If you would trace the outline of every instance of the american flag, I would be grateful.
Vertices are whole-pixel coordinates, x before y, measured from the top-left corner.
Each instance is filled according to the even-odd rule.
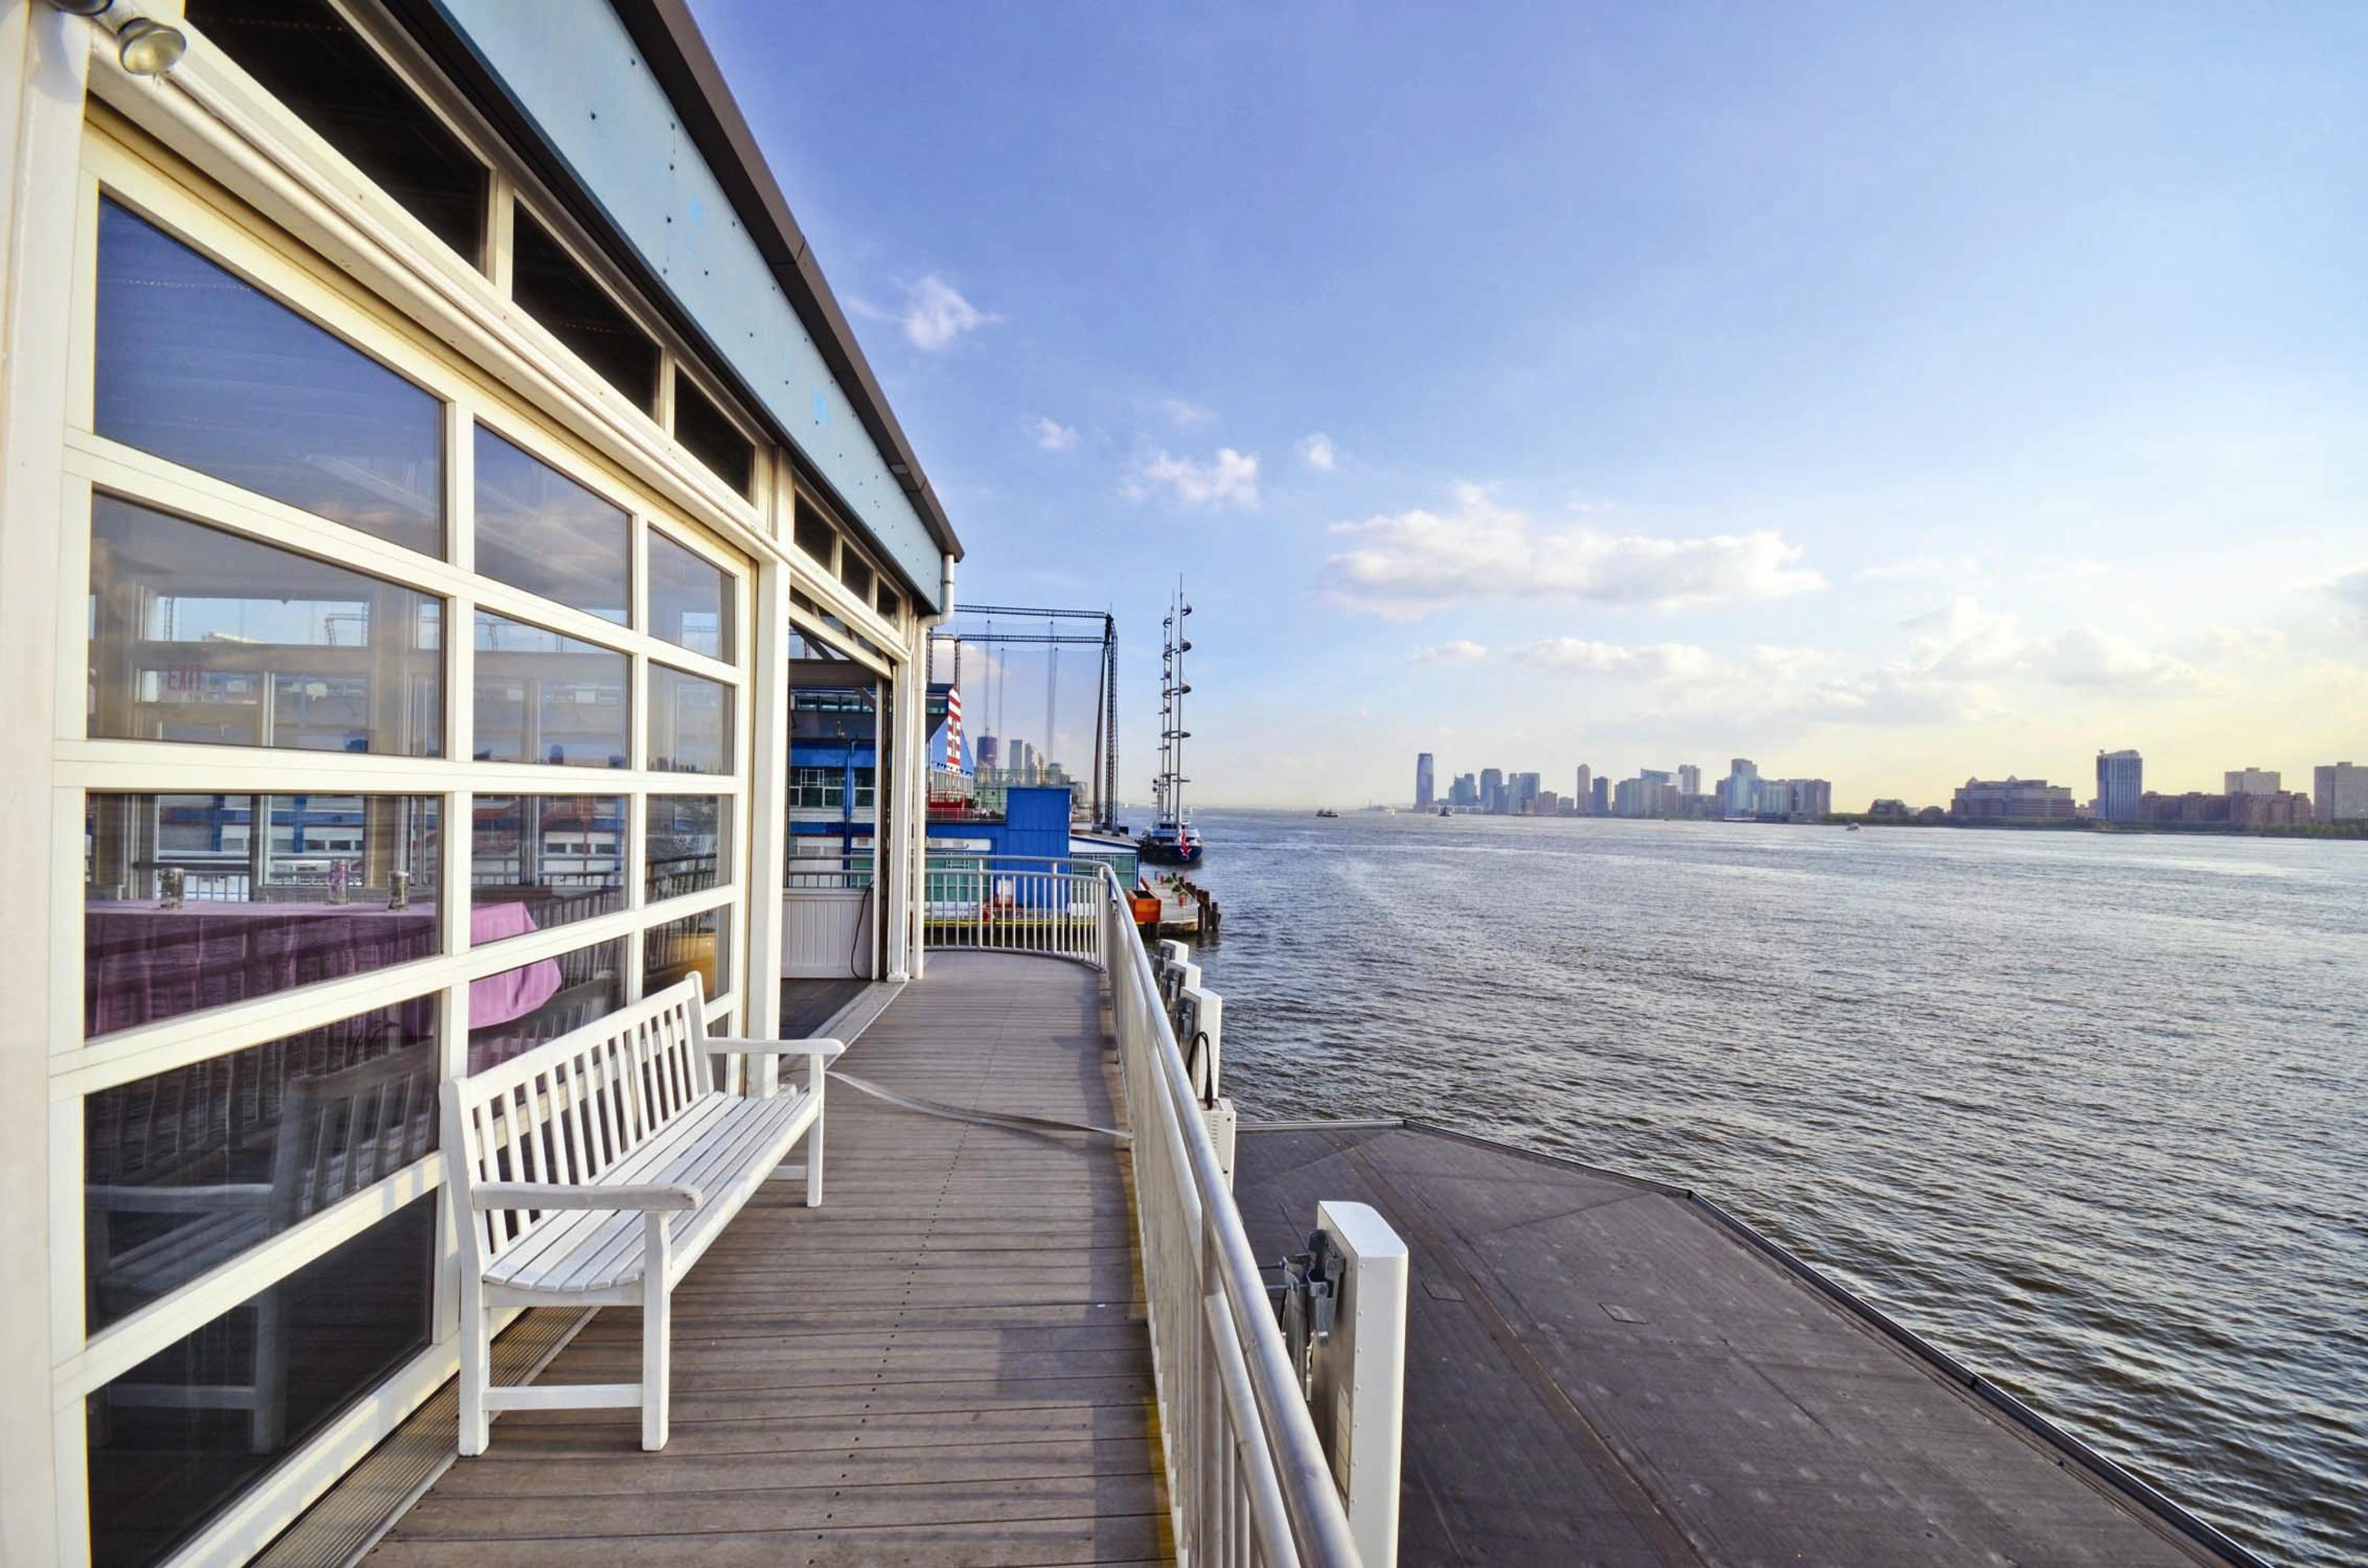
[[[960,771],[963,769],[963,744],[961,699],[958,688],[950,688],[947,695],[946,744],[944,766],[947,769]]]

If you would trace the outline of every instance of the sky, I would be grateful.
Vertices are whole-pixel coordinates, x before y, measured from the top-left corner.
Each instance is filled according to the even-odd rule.
[[[1112,609],[1120,621],[1123,795],[1145,800],[1156,740],[1158,620],[1179,572],[1194,607],[1190,769],[1199,803],[1347,805],[1409,799],[1416,752],[1435,752],[1441,779],[1490,766],[1569,778],[1753,757],[1767,776],[1829,778],[1841,810],[1880,795],[1941,803],[1966,777],[2046,777],[2091,794],[2098,749],[2140,748],[2149,789],[2218,789],[2223,770],[2258,763],[2306,790],[2312,764],[2368,757],[2368,6],[986,6],[693,0],[693,11],[964,543],[961,599]]]

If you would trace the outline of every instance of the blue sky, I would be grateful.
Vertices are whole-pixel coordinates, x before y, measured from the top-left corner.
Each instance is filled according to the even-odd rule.
[[[1984,6],[1917,16],[1882,6],[1421,7],[803,5],[696,0],[693,8],[964,540],[963,599],[1114,608],[1121,622],[1128,794],[1149,770],[1159,608],[1178,568],[1196,605],[1195,767],[1202,800],[1282,804],[1404,798],[1420,748],[1448,775],[1494,765],[1548,776],[1755,757],[1767,774],[1829,777],[1843,805],[1882,793],[1931,801],[1973,772],[2090,782],[2099,747],[2139,746],[2156,788],[2217,788],[2219,770],[2257,761],[2307,787],[2308,766],[2368,751],[2368,6]]]

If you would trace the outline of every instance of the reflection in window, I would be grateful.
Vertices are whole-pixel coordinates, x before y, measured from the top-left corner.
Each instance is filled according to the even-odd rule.
[[[430,1154],[437,1145],[437,1006],[425,996],[92,1094],[84,1099],[88,1324],[96,1330],[164,1297],[262,1242]]]
[[[675,436],[679,444],[744,495],[752,490],[755,446],[723,412],[678,370],[674,381]]]
[[[442,412],[439,401],[109,199],[101,201],[97,322],[95,426],[98,434],[309,512],[427,554],[443,551]]]
[[[728,833],[728,807],[720,796],[649,796],[644,851],[646,900],[653,902],[701,891],[730,881],[732,875]]]
[[[733,623],[734,583],[729,574],[657,530],[648,531],[649,631],[655,636],[695,653],[727,662],[736,662]]]
[[[512,246],[513,300],[611,385],[644,412],[655,409],[659,365],[659,347],[522,205],[515,205]]]
[[[325,0],[188,0],[184,16],[308,126],[472,266],[480,260],[488,180],[485,169]]]
[[[432,1329],[438,1194],[417,1199],[97,1390],[86,1402],[91,1561],[110,1565],[160,1562],[329,1421],[427,1347]]]
[[[441,601],[387,582],[98,494],[93,500],[87,733],[94,738],[149,739],[426,756],[440,755],[442,721]]]
[[[228,1005],[431,956],[441,947],[435,904],[439,864],[437,797],[390,796],[117,794],[93,791],[85,796],[85,1028],[89,1039],[206,1007]]]
[[[485,761],[620,768],[628,766],[628,657],[623,653],[482,610],[475,621],[474,758]]]
[[[732,692],[724,684],[652,663],[648,672],[649,768],[657,771],[722,774],[732,770]]]
[[[471,987],[470,1074],[483,1071],[613,1012],[623,1005],[624,941],[613,939],[474,981]]]
[[[726,910],[717,909],[653,926],[644,935],[643,995],[651,995],[693,973],[701,977],[704,996],[713,1000],[730,982]]]
[[[550,929],[624,907],[626,803],[622,796],[478,796],[474,797],[472,873],[472,943],[479,945],[539,929]]]
[[[619,624],[626,622],[629,596],[629,521],[627,512],[481,426],[475,434],[475,565],[480,572],[497,580]]]
[[[789,785],[789,803],[791,808],[839,810],[848,806],[867,811],[873,807],[875,797],[875,769],[870,767],[848,768],[835,767],[799,767],[791,768]]]

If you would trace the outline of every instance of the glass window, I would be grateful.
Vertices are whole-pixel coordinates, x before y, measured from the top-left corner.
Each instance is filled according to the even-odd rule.
[[[702,979],[704,995],[712,1001],[730,982],[727,910],[716,909],[653,926],[644,935],[643,995],[650,995],[694,973]]]
[[[114,1323],[287,1229],[428,1155],[437,1148],[438,1062],[436,1001],[427,995],[90,1095],[85,1098],[87,1321],[93,1330]]]
[[[473,266],[480,263],[488,181],[486,170],[335,9],[321,0],[188,0],[185,17],[348,161]]]
[[[654,635],[688,650],[726,662],[736,662],[734,631],[734,580],[728,573],[658,530],[648,531],[649,629]]]
[[[474,758],[485,761],[622,768],[629,764],[628,655],[485,611],[478,611],[475,627]]]
[[[903,599],[883,576],[878,585],[875,605],[878,614],[892,623],[897,622],[903,612]]]
[[[432,1329],[438,1195],[430,1193],[218,1317],[94,1392],[86,1402],[91,1561],[109,1564],[146,1564],[162,1560],[334,1417],[427,1348]]]
[[[828,569],[834,566],[836,561],[837,535],[827,519],[800,495],[794,505],[793,539],[797,548]]]
[[[727,884],[734,879],[730,855],[728,806],[720,796],[649,796],[644,850],[646,900],[653,902]]]
[[[97,319],[95,427],[100,435],[407,548],[439,555],[443,549],[442,409],[438,400],[109,199],[101,202]]]
[[[630,523],[624,511],[481,425],[475,434],[475,562],[478,571],[499,581],[621,625],[628,619]]]
[[[478,1073],[606,1016],[623,1006],[624,941],[613,939],[472,982],[469,1073]]]
[[[720,408],[679,371],[675,378],[675,437],[684,448],[744,495],[751,493],[756,446]]]
[[[649,725],[647,767],[654,771],[722,774],[731,772],[733,759],[732,690],[722,683],[651,663],[648,682]]]
[[[514,205],[512,300],[620,392],[644,412],[655,409],[659,367],[659,346],[522,205]]]
[[[149,739],[426,756],[440,755],[442,717],[441,600],[381,580],[102,494],[94,497],[86,731],[94,738]]]
[[[842,582],[863,602],[871,602],[876,579],[873,569],[852,550],[841,548],[838,574]]]
[[[85,796],[85,1028],[87,1038],[435,955],[441,946],[435,905],[439,863],[436,796],[127,794],[92,792]]]
[[[547,929],[615,911],[625,905],[626,798],[620,796],[479,796],[473,798],[471,941],[477,946],[538,929]]]

